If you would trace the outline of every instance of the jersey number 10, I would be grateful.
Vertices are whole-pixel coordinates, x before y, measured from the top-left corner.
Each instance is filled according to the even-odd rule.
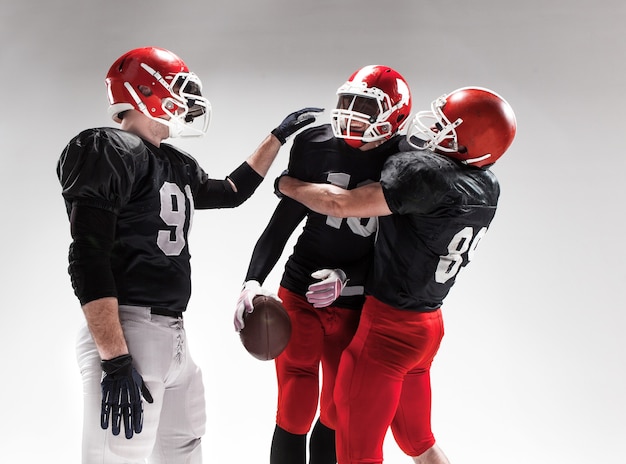
[[[355,234],[364,237],[369,237],[378,230],[378,217],[365,218],[349,217],[345,219],[351,231]],[[347,189],[349,185],[350,175],[345,173],[328,173],[327,180],[332,184]],[[327,216],[326,224],[331,227],[339,229],[344,219],[330,216]],[[369,183],[374,181],[367,181],[360,184]]]

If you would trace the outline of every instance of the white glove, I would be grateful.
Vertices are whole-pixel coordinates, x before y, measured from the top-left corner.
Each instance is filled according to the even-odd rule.
[[[340,269],[323,269],[314,272],[310,275],[314,278],[321,279],[321,282],[315,283],[310,285],[306,294],[307,300],[310,303],[316,308],[323,308],[328,306],[334,302],[340,295],[348,280],[345,272]]]
[[[254,311],[253,302],[254,297],[260,295],[271,297],[282,303],[282,300],[277,295],[266,290],[261,287],[259,282],[254,280],[249,280],[244,283],[241,293],[237,302],[236,310],[234,316],[234,327],[236,332],[240,332],[243,328],[245,324],[243,319],[244,313],[250,313]]]

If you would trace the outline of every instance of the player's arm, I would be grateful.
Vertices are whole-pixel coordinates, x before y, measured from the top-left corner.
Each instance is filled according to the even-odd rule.
[[[303,205],[288,198],[285,198],[279,202],[271,218],[256,244],[252,254],[245,280],[255,280],[262,284],[265,280],[280,258],[288,240],[296,228],[306,216],[307,210]]]
[[[316,114],[324,110],[319,108],[305,108],[290,114],[266,137],[252,154],[224,180],[208,179],[204,174],[195,197],[197,209],[220,208],[230,208],[239,206],[249,198],[256,190],[264,178],[282,146],[291,135],[315,121]]]
[[[85,303],[82,307],[89,329],[98,350],[101,360],[112,359],[119,356],[129,354],[128,349],[119,318],[118,300],[113,297],[105,297]]]
[[[70,223],[72,239],[69,256],[69,270],[75,293],[79,299],[90,331],[93,337],[101,359],[110,359],[129,353],[119,319],[118,311],[117,292],[110,264],[110,257],[114,239],[117,217],[114,213],[100,208],[74,203],[70,216]]]
[[[385,198],[381,184],[377,182],[368,184],[354,189],[348,190],[329,184],[320,184],[304,182],[289,176],[281,176],[275,185],[281,193],[301,203],[310,209],[318,213],[334,217],[365,217],[384,216],[392,214]]]
[[[246,162],[260,177],[265,177],[269,169],[276,157],[282,145],[282,144],[277,137],[271,134],[266,137],[252,154],[247,158]]]
[[[279,259],[290,236],[306,215],[307,210],[303,205],[285,197],[278,205],[268,224],[256,244],[249,265],[244,284],[237,302],[234,317],[234,329],[239,332],[244,326],[244,313],[251,313],[254,308],[252,303],[255,296],[260,295],[269,296],[280,301],[277,295],[261,286]]]
[[[94,196],[94,185],[99,185],[98,194],[106,189],[113,198],[124,198],[132,186],[133,156],[120,156],[116,148],[123,145],[103,143],[100,139],[111,136],[105,131],[90,131],[80,135],[81,143],[70,143],[61,156],[57,171],[70,217],[70,228],[72,239],[69,252],[69,271],[74,291],[80,302],[90,331],[101,359],[101,366],[104,373],[101,382],[102,397],[100,426],[107,430],[110,422],[113,435],[119,434],[123,425],[127,439],[142,431],[143,416],[142,397],[150,404],[153,400],[142,378],[133,366],[119,318],[117,291],[111,265],[111,256],[117,223],[117,215],[114,211],[116,202],[106,196]],[[133,140],[125,140],[129,152],[134,152]],[[128,176],[116,176],[111,173],[124,173]]]
[[[126,438],[132,438],[134,434],[142,431],[143,417],[142,396],[149,404],[154,401],[141,376],[133,366],[133,359],[129,352],[119,317],[119,309],[114,280],[110,262],[117,220],[117,215],[110,211],[92,206],[74,204],[71,209],[70,220],[73,241],[70,248],[69,270],[75,292],[81,303],[88,327],[100,356],[102,369],[104,373],[101,382],[102,395],[100,424],[103,429],[107,429],[110,422],[113,435],[118,435],[123,427]]]

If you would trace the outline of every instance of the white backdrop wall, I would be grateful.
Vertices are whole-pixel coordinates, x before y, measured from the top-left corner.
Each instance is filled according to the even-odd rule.
[[[128,49],[149,45],[165,47],[180,55],[202,79],[215,113],[209,133],[204,139],[177,143],[195,156],[212,176],[222,178],[241,162],[286,114],[303,106],[334,107],[336,88],[355,70],[366,64],[386,64],[399,70],[412,86],[415,110],[426,109],[433,98],[467,84],[485,86],[502,94],[515,108],[519,126],[517,140],[494,169],[503,186],[499,211],[472,265],[463,272],[443,307],[447,333],[433,368],[433,424],[438,441],[453,463],[623,463],[626,452],[626,392],[623,292],[625,249],[622,238],[625,164],[623,153],[626,53],[623,26],[626,10],[623,0],[427,1],[315,0],[134,1],[60,0],[49,2],[0,0],[0,71],[4,113],[0,127],[4,221],[0,230],[4,332],[0,340],[0,399],[0,462],[79,462],[81,425],[81,381],[74,358],[74,336],[83,318],[66,274],[69,231],[55,171],[56,160],[67,141],[85,127],[112,125],[107,116],[104,76],[111,63]],[[208,428],[204,444],[205,462],[268,462],[276,393],[273,363],[257,361],[244,351],[232,327],[232,314],[251,252],[276,203],[271,184],[289,159],[286,145],[256,195],[239,209],[196,213],[191,241],[194,291],[186,318],[192,353],[203,370],[207,394]],[[408,462],[390,437],[386,443],[386,462]],[[292,242],[265,285],[276,287]]]

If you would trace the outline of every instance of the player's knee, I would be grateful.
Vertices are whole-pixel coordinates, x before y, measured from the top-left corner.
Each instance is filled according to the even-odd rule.
[[[290,407],[279,409],[276,416],[276,424],[284,430],[292,434],[298,435],[307,434],[309,431],[315,417],[315,407],[305,407],[301,408]]]
[[[419,456],[428,450],[436,443],[433,435],[419,439],[409,437],[394,431],[394,438],[400,449],[408,456]]]
[[[277,419],[276,424],[282,429],[291,434],[296,435],[306,435],[309,431],[311,427],[312,423],[312,419],[309,421],[296,421],[284,419]]]
[[[408,456],[419,456],[424,453],[431,448],[435,443],[434,437],[432,440],[412,441],[407,441],[397,442],[401,450]]]

